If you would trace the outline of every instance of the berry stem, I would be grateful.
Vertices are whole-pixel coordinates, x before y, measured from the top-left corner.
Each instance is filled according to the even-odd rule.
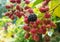
[[[40,40],[37,42],[43,42],[42,34],[39,34]]]

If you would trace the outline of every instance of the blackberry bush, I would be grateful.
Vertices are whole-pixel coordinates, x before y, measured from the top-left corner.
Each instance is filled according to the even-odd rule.
[[[8,12],[5,13],[5,16],[7,16],[11,19],[13,20],[18,17],[19,18],[24,17],[24,19],[23,19],[25,23],[23,27],[23,28],[25,31],[25,37],[24,35],[25,39],[29,39],[30,37],[36,42],[43,42],[43,40],[42,35],[46,35],[44,37],[45,42],[49,42],[50,41],[50,37],[48,36],[47,31],[48,31],[52,28],[56,28],[56,24],[52,22],[54,21],[51,20],[51,13],[50,15],[49,11],[48,2],[49,4],[50,0],[44,0],[41,7],[39,8],[38,8],[41,13],[43,13],[43,18],[42,19],[38,18],[36,14],[34,12],[33,8],[29,7],[28,5],[30,2],[30,0],[23,0],[26,5],[25,4],[23,8],[21,5],[22,1],[21,3],[22,0],[11,0],[9,1],[14,4],[10,5],[6,5],[6,9],[8,9]],[[14,6],[15,3],[17,5]],[[14,8],[15,7],[15,10]]]

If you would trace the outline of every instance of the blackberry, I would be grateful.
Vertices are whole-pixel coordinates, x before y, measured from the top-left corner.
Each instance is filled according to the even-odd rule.
[[[28,21],[31,22],[33,22],[37,20],[37,16],[34,14],[30,14],[28,17]]]

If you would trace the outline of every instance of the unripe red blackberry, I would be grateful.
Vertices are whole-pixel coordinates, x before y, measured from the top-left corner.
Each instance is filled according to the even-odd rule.
[[[37,33],[37,29],[36,28],[32,28],[30,31],[32,35],[35,35]]]
[[[46,24],[46,25],[51,23],[51,20],[43,20],[43,23]]]
[[[35,22],[30,22],[31,25],[35,24],[33,23]]]
[[[28,25],[24,25],[23,29],[26,31],[30,31],[30,27]]]
[[[51,13],[50,15],[48,11],[47,13],[45,13],[44,17],[46,18],[50,18],[51,17]]]
[[[44,1],[43,1],[42,5],[43,7],[48,5],[48,2]]]
[[[43,25],[38,29],[38,33],[41,34],[45,34],[46,32],[46,27],[47,26]]]
[[[45,10],[48,11],[49,11],[49,7],[47,6],[45,6]]]
[[[28,18],[24,18],[24,22],[27,23],[29,23]]]
[[[40,7],[39,10],[41,12],[46,12],[45,8],[44,7]]]
[[[13,16],[11,16],[11,18],[13,21],[15,17]]]
[[[46,31],[48,30],[44,29],[43,30],[43,34],[46,34]]]
[[[38,25],[42,22],[38,19],[36,21],[37,26]]]
[[[33,13],[34,13],[33,10],[34,9],[29,8],[28,11],[30,14]]]
[[[28,16],[24,16],[24,18],[28,18]]]
[[[16,9],[20,11],[24,11],[23,10],[22,6],[21,8],[20,5],[16,5]]]
[[[30,36],[29,32],[28,34],[27,32],[24,37],[26,38],[24,39],[28,39]]]
[[[24,16],[24,12],[20,11],[21,16]]]
[[[38,42],[40,38],[39,39],[39,35],[35,35],[37,34],[33,35],[32,36],[33,40],[36,40],[34,41]]]
[[[6,7],[5,5],[6,9],[10,9],[11,8],[10,5],[6,5]]]
[[[9,19],[12,15],[13,17],[13,14],[9,14]]]
[[[49,9],[46,5],[45,7],[41,7],[40,6],[39,11],[43,13],[49,10]]]
[[[15,0],[19,5],[21,2],[21,0]]]
[[[5,16],[9,16],[10,14],[10,12],[6,12],[5,15]]]
[[[30,14],[28,17],[28,21],[33,22],[37,20],[37,16],[34,14]]]
[[[20,11],[15,11],[14,14],[19,18],[21,18],[22,14],[21,15]]]
[[[15,18],[13,14],[11,14],[10,13],[9,18],[13,20]]]
[[[42,29],[46,29],[46,25],[43,24],[41,27]]]
[[[49,24],[45,26],[47,27],[45,28],[51,28],[51,25]]]
[[[13,5],[11,4],[9,5],[4,6],[6,7],[6,9],[14,8],[13,7]]]
[[[15,3],[15,0],[10,0],[10,2]]]
[[[36,28],[38,26],[35,22],[33,25],[32,23],[32,27]]]
[[[38,31],[39,34],[43,34],[43,29],[41,28],[39,28]]]
[[[30,3],[30,0],[25,0],[25,3],[28,4]]]
[[[20,14],[16,16],[19,18],[21,18],[21,14]]]
[[[20,10],[20,5],[16,5],[16,9],[19,10]]]
[[[38,30],[38,34],[46,34],[46,29],[39,28]]]

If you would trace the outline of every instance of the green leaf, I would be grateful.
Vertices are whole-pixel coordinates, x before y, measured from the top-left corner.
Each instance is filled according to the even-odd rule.
[[[34,40],[30,39],[29,38],[29,42],[36,42]]]
[[[36,0],[33,4],[32,8],[33,7],[34,7],[38,4],[42,2],[44,0]]]
[[[52,10],[55,16],[60,17],[60,13],[59,15],[60,11],[60,0],[52,0],[51,3],[51,9],[55,9],[53,10]]]

